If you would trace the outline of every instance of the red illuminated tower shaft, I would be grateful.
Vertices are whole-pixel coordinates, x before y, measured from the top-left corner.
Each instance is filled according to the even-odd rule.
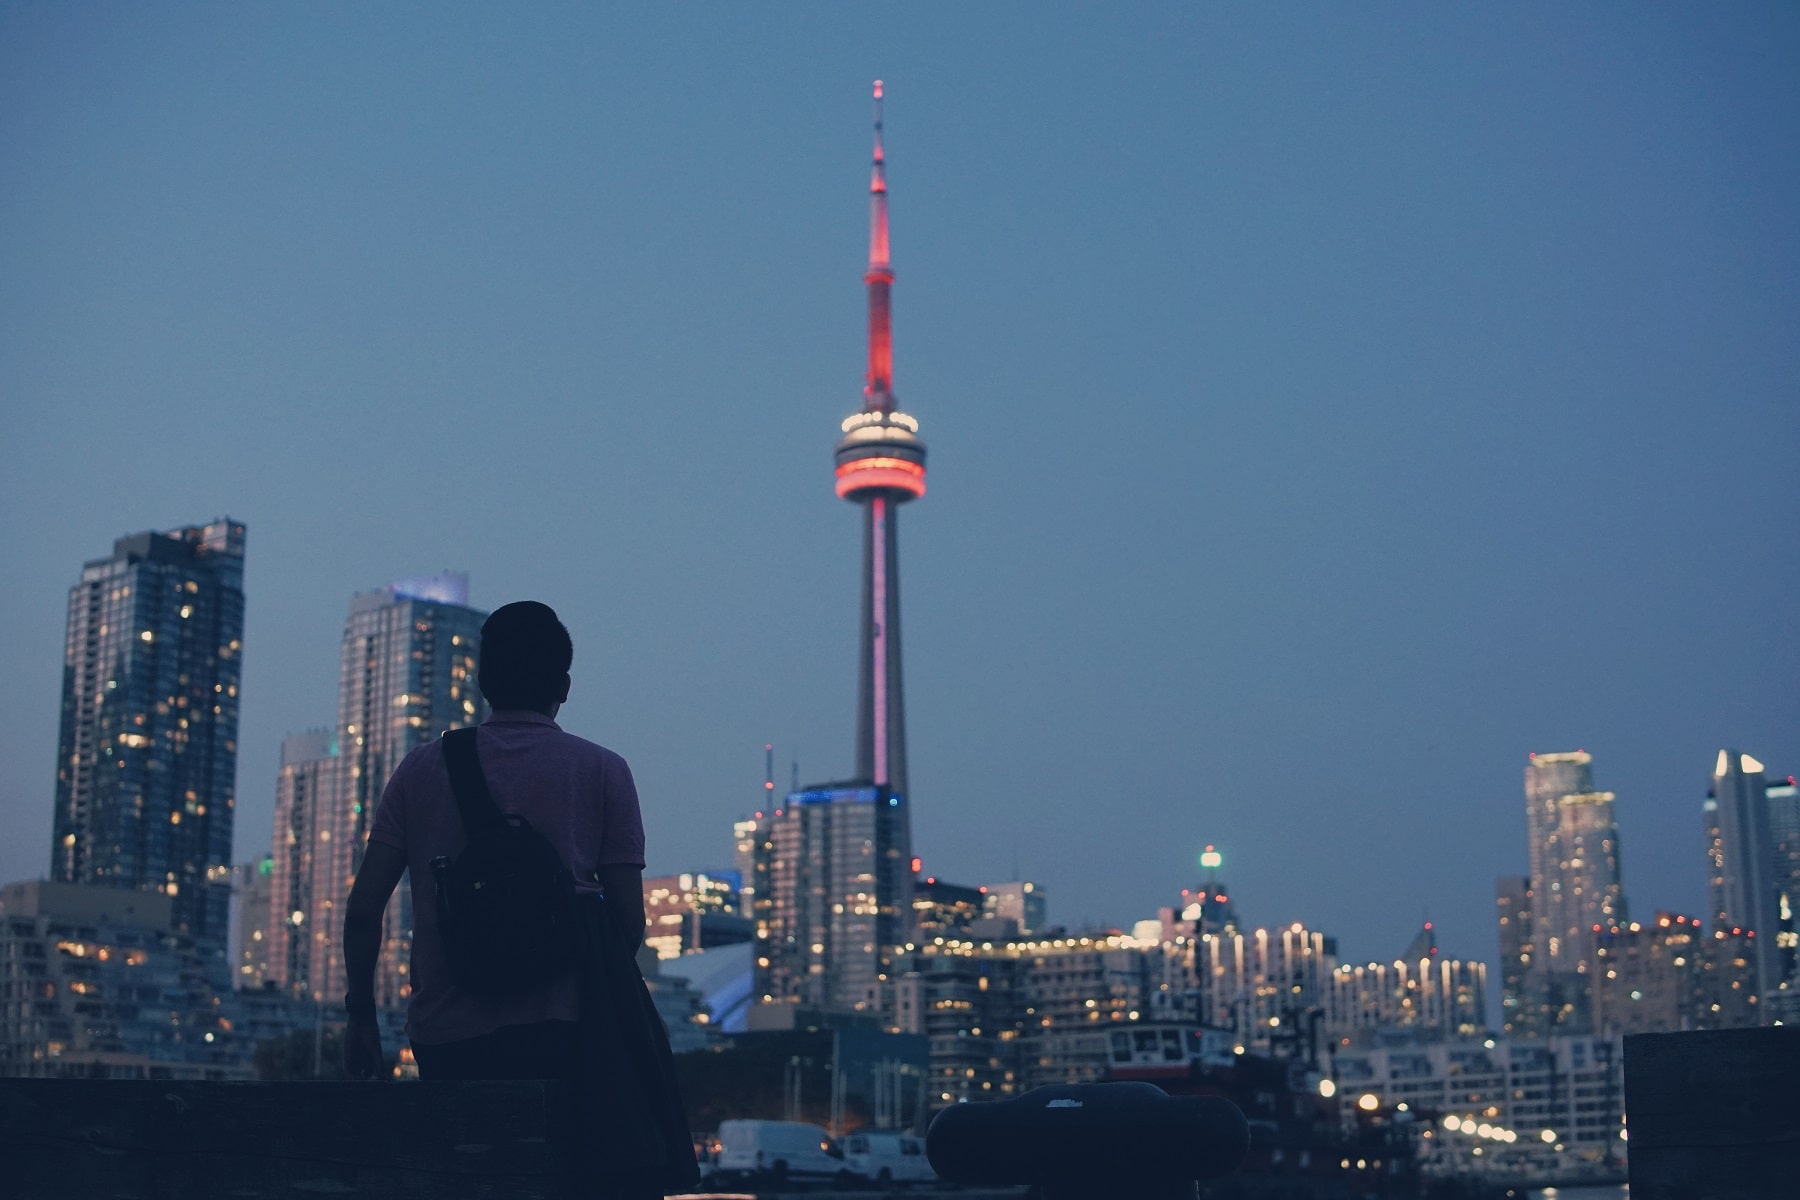
[[[870,257],[865,279],[868,291],[868,362],[863,408],[842,423],[843,436],[836,449],[837,495],[864,506],[865,519],[857,758],[857,777],[904,797],[907,789],[904,710],[901,661],[896,508],[925,492],[925,447],[918,437],[918,421],[898,410],[893,393],[890,300],[893,273],[889,259],[888,217],[881,115],[882,84],[875,83],[875,136],[870,192]]]

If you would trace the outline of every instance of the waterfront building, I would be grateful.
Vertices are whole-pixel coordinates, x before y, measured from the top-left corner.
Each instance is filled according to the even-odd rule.
[[[1478,1123],[1511,1131],[1524,1143],[1547,1147],[1573,1161],[1616,1162],[1623,1156],[1623,1053],[1617,1039],[1561,1034],[1544,1038],[1456,1040],[1417,1045],[1333,1048],[1328,1068],[1339,1095],[1374,1095],[1382,1108],[1405,1104],[1421,1124],[1443,1128],[1441,1121],[1452,1116],[1466,1121],[1471,1134]]]
[[[226,519],[205,525],[137,534],[116,540],[111,556],[87,562],[69,597],[49,877],[57,882],[160,891],[170,897],[175,928],[198,942],[223,971],[227,935],[244,613],[245,525]]]
[[[1260,928],[1246,932],[1203,934],[1191,942],[1194,978],[1198,981],[1198,1018],[1204,1025],[1233,1030],[1241,1044],[1254,1053],[1287,1053],[1281,1049],[1299,1039],[1308,1042],[1315,1038],[1331,1002],[1333,977],[1338,967],[1336,939],[1296,922],[1276,930]]]
[[[1431,925],[1427,923],[1403,955],[1391,962],[1340,965],[1332,975],[1332,995],[1326,1011],[1325,1030],[1327,1039],[1343,1044],[1366,1044],[1397,1035],[1419,1040],[1471,1037],[1488,1033],[1486,1013],[1487,964],[1440,955]]]

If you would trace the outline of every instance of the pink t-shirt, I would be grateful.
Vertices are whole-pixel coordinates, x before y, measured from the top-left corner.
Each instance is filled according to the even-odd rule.
[[[644,866],[644,838],[639,804],[630,770],[619,754],[561,730],[551,718],[531,711],[499,711],[478,729],[477,748],[483,772],[498,808],[523,817],[555,847],[575,877],[577,890],[598,891],[594,873],[599,866]],[[414,919],[407,1032],[414,1041],[430,1045],[484,1035],[505,1026],[578,1016],[573,975],[542,988],[499,999],[464,994],[451,980],[437,925],[434,883],[429,863],[440,854],[455,859],[465,847],[464,828],[451,791],[440,742],[431,742],[411,751],[389,779],[374,817],[369,840],[393,846],[406,856]]]

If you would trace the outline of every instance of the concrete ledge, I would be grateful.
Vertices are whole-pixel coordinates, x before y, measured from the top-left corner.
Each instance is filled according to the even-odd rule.
[[[1625,1096],[1632,1200],[1766,1200],[1770,1197],[1800,1195],[1800,1027],[1784,1027],[1642,1035],[1625,1038]]]
[[[545,1084],[538,1082],[349,1083],[341,1082],[221,1083],[0,1079],[0,1155],[10,1200],[199,1200],[203,1198],[433,1197],[442,1200],[530,1200],[557,1195],[550,1147],[545,1135]]]

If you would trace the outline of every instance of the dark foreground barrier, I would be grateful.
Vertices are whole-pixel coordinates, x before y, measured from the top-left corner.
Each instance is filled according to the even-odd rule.
[[[546,1084],[539,1082],[416,1082],[377,1084],[344,1082],[218,1083],[0,1079],[0,1194],[11,1200],[200,1200],[211,1197],[258,1198],[334,1197],[431,1198],[438,1200],[531,1200],[557,1196],[556,1175],[546,1132]]]
[[[1800,1027],[1783,1027],[1641,1035],[1625,1038],[1625,1096],[1631,1200],[1755,1200],[1800,1195],[1796,1164],[1800,1159]]]
[[[1195,1181],[1229,1174],[1242,1162],[1249,1145],[1249,1128],[1240,1110],[1221,1097],[1170,1097],[1149,1082],[1043,1086],[1008,1101],[957,1105],[939,1113],[928,1130],[926,1152],[933,1169],[945,1180],[972,1185],[1033,1184],[1046,1200],[1171,1200],[1195,1195]]]

